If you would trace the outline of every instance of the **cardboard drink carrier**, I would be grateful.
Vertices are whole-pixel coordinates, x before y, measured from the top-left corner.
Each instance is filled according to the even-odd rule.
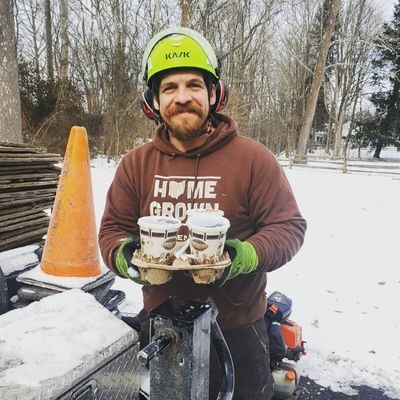
[[[139,218],[138,223],[140,228],[141,248],[134,252],[132,263],[138,267],[141,279],[151,284],[164,284],[170,280],[174,271],[186,271],[197,284],[210,284],[221,277],[225,268],[229,266],[231,262],[228,253],[223,251],[227,232],[229,225],[229,220],[225,218],[219,213],[201,211],[197,213],[192,212],[189,216],[186,224],[182,225],[180,221],[174,218],[150,216]],[[188,239],[183,242],[177,241],[179,230],[182,226],[186,226],[188,230]]]

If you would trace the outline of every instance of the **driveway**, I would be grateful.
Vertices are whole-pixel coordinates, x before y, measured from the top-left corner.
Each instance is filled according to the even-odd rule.
[[[313,400],[317,399],[326,400],[394,400],[384,395],[381,390],[374,389],[366,386],[354,387],[358,392],[358,395],[351,396],[338,392],[334,392],[330,390],[319,385],[312,380],[307,377],[300,377],[300,389],[297,397],[295,397],[295,400]]]

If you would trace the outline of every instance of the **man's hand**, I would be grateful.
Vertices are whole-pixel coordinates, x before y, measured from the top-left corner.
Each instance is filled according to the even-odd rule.
[[[215,287],[221,287],[226,281],[235,277],[241,274],[246,274],[251,272],[255,270],[258,266],[259,260],[256,251],[254,247],[250,242],[246,241],[243,242],[238,239],[227,239],[225,243],[225,250],[228,251],[230,258],[232,262],[230,266],[225,269],[222,276],[211,285]]]
[[[241,274],[245,274],[249,273],[253,271],[257,268],[258,264],[258,257],[256,251],[254,247],[250,242],[246,241],[243,242],[238,239],[228,239],[225,243],[225,247],[229,254],[232,261],[229,274],[227,279],[231,279]]]
[[[140,275],[138,270],[136,266],[131,262],[135,250],[140,248],[140,237],[130,237],[121,240],[121,244],[117,251],[115,258],[115,263],[116,267],[121,275],[134,281],[139,284],[143,284],[147,283],[140,279]]]

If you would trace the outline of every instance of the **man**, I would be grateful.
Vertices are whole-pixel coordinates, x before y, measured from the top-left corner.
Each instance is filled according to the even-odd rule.
[[[266,309],[266,273],[276,269],[289,261],[302,245],[306,227],[284,173],[272,153],[262,145],[239,134],[236,124],[231,118],[216,112],[223,99],[224,86],[219,80],[218,61],[209,43],[198,33],[186,28],[176,28],[161,32],[150,42],[144,54],[143,66],[144,78],[150,91],[146,93],[147,108],[146,113],[161,123],[152,140],[128,153],[119,164],[114,180],[109,190],[99,236],[100,247],[106,264],[118,275],[139,281],[136,269],[131,262],[132,254],[138,243],[138,217],[149,215],[171,216],[185,221],[187,209],[198,208],[212,208],[222,210],[231,223],[226,244],[233,262],[220,280],[212,285],[198,285],[183,272],[175,272],[171,281],[161,285],[143,285],[144,310],[149,311],[172,295],[184,299],[205,299],[212,297],[218,309],[218,321],[232,355],[235,371],[235,400],[266,400],[271,398],[273,390],[272,378],[269,363],[268,340],[263,317]],[[218,390],[218,368],[212,362],[210,377],[210,400]]]

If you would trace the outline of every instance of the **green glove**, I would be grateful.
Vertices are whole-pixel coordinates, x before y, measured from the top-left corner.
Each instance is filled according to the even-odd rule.
[[[139,284],[143,284],[147,283],[140,279],[140,275],[138,270],[136,266],[131,262],[133,255],[134,251],[140,247],[140,237],[128,237],[130,238],[121,239],[121,244],[117,251],[115,258],[115,265],[120,274],[125,277],[130,279]]]
[[[258,257],[256,251],[254,247],[250,242],[246,241],[242,242],[241,240],[237,239],[228,239],[225,243],[225,247],[229,254],[232,261],[227,279],[231,279],[241,274],[247,274],[253,271],[257,268],[259,262]]]

